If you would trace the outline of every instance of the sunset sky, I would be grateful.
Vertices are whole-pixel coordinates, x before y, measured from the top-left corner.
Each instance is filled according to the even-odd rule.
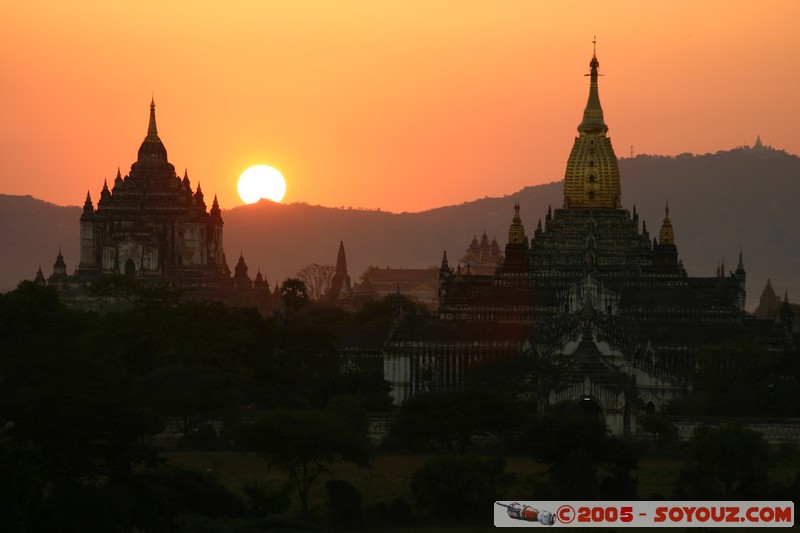
[[[223,209],[243,204],[235,188],[239,174],[253,164],[278,167],[289,183],[284,201],[412,212],[516,191],[525,186],[560,180],[588,93],[588,66],[595,34],[600,65],[600,95],[617,155],[642,154],[707,153],[753,143],[758,133],[766,144],[800,154],[800,41],[797,28],[800,1],[677,1],[661,2],[463,1],[161,1],[101,2],[5,2],[0,9],[0,193],[32,196],[61,205],[81,205],[88,188],[96,201],[105,178],[111,182],[119,166],[126,175],[146,132],[151,94],[155,96],[159,133],[178,172],[188,168],[193,187],[200,181],[207,199],[217,194]]]

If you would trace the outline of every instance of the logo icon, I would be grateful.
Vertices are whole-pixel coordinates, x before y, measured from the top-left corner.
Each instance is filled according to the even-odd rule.
[[[533,522],[537,522],[543,525],[551,526],[555,523],[556,517],[554,513],[547,511],[541,511],[533,507],[525,505],[522,505],[518,502],[514,502],[510,504],[505,504],[497,501],[496,504],[506,508],[509,516],[514,519]]]

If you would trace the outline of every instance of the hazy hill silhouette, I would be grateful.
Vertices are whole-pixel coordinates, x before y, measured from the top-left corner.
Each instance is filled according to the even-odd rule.
[[[79,219],[82,209],[74,206],[65,207],[45,202],[29,196],[13,196],[0,194],[0,291],[4,292],[14,288],[23,279],[33,279],[39,265],[46,277],[52,274],[52,267],[60,248],[67,262],[68,272],[72,272],[77,263],[79,244]]]
[[[792,301],[800,300],[800,213],[796,207],[800,196],[800,157],[767,148],[743,148],[699,156],[688,154],[672,157],[642,155],[620,160],[624,208],[636,208],[653,236],[657,236],[667,200],[680,256],[691,276],[715,276],[717,264],[724,260],[727,270],[735,270],[740,248],[748,274],[748,310],[754,308],[768,276],[779,293],[788,290]],[[454,267],[475,234],[479,239],[484,230],[504,248],[515,199],[519,201],[526,232],[531,235],[549,207],[560,207],[562,199],[561,182],[525,188],[508,197],[488,198],[422,212],[397,214],[378,211],[321,207],[302,204],[281,205],[266,201],[225,211],[224,246],[231,269],[242,252],[253,276],[259,268],[273,286],[311,262],[334,264],[339,241],[345,242],[349,272],[354,281],[370,265],[415,268],[439,265],[444,249]],[[32,278],[39,263],[48,277],[60,245],[71,273],[77,263],[79,207],[59,207],[32,198],[0,195],[0,290],[12,289],[20,279]]]

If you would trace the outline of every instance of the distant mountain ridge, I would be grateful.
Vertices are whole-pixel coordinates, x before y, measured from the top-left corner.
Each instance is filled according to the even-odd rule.
[[[0,194],[0,291],[4,292],[14,288],[21,280],[31,279],[35,276],[37,268],[41,267],[46,278],[52,273],[52,266],[55,261],[57,253],[62,250],[71,273],[77,263],[79,244],[79,219],[82,209],[75,206],[63,207],[36,199],[30,196],[13,196]]]
[[[653,236],[658,234],[667,200],[680,256],[691,276],[714,276],[718,264],[724,260],[726,270],[735,270],[740,249],[748,275],[748,309],[754,309],[768,277],[778,292],[788,291],[792,301],[800,300],[800,212],[796,205],[800,196],[800,158],[779,150],[756,146],[702,155],[685,154],[674,157],[644,155],[620,160],[623,207],[632,210],[634,205]],[[445,249],[452,267],[464,253],[474,234],[479,239],[484,230],[504,248],[515,201],[519,201],[527,235],[531,235],[549,207],[562,206],[562,182],[526,187],[514,195],[481,199],[417,213],[401,213],[262,202],[225,211],[224,247],[231,269],[242,252],[253,277],[259,268],[272,284],[289,277],[311,262],[334,264],[339,241],[345,241],[349,274],[355,280],[369,265],[416,268],[438,265]],[[71,273],[77,262],[80,207],[60,207],[25,196],[0,196],[0,290],[11,290],[21,279],[32,279],[39,264],[48,277],[60,246]]]

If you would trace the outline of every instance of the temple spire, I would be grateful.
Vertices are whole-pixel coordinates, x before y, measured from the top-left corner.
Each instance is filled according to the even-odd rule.
[[[346,273],[347,271],[346,257],[343,243],[340,239],[340,243],[337,255],[337,262],[335,272],[338,273]]]
[[[594,49],[593,56],[590,62],[590,73],[586,75],[590,77],[590,88],[589,95],[581,124],[578,126],[578,130],[581,134],[604,133],[609,130],[604,121],[603,111],[600,103],[598,85],[598,72],[599,62],[596,56],[596,38],[593,42]]]
[[[665,217],[661,226],[658,239],[661,244],[674,244],[674,231],[669,218],[669,207],[667,201],[665,209]]]
[[[221,220],[221,212],[217,198],[215,194],[210,212],[210,214],[213,218],[217,218]]]
[[[83,207],[84,213],[88,213],[89,214],[93,213],[93,204],[91,198],[90,193],[87,189],[87,193],[85,202]]]
[[[446,250],[444,250],[441,264],[440,269],[441,271],[445,271],[449,270],[448,260],[447,257]]]
[[[334,274],[331,279],[331,284],[326,294],[320,295],[331,301],[335,301],[348,295],[350,295],[352,290],[350,277],[347,272],[346,256],[343,241],[340,240],[337,256],[337,261]]]
[[[508,244],[523,244],[526,240],[525,232],[520,215],[520,206],[517,200],[514,207],[514,216],[512,220],[512,223],[509,228],[508,239]]]
[[[147,134],[142,144],[139,149],[138,156],[138,162],[156,163],[167,162],[167,153],[163,144],[158,135],[156,123],[154,99],[151,97],[149,122],[148,127]]]
[[[147,134],[147,138],[153,139],[154,140],[158,138],[158,134],[156,122],[154,98],[151,97],[149,122]]]
[[[564,209],[584,208],[621,209],[621,189],[618,163],[612,147],[600,102],[598,86],[599,62],[594,50],[590,63],[590,81],[589,94],[582,120],[578,126],[579,135],[575,139],[574,145],[567,161],[564,184]],[[592,46],[596,45],[595,39]]]

